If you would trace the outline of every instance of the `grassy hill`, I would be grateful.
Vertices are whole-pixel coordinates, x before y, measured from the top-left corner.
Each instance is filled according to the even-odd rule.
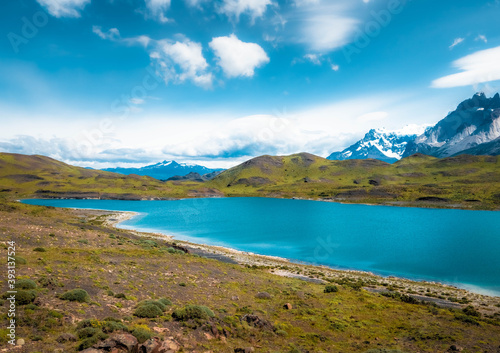
[[[222,173],[217,177],[205,184],[209,187],[216,188],[228,196],[249,196],[317,198],[349,202],[383,203],[402,204],[410,203],[424,206],[430,203],[434,205],[458,205],[462,207],[496,208],[500,207],[500,158],[488,156],[462,156],[440,159],[419,154],[405,158],[391,165],[377,160],[356,160],[332,161],[306,153],[282,157],[264,156],[255,158]]]
[[[305,152],[289,156],[263,156],[252,159],[222,173],[212,180],[207,182],[181,181],[163,182],[147,176],[125,175],[71,166],[47,157],[0,153],[0,196],[13,197],[97,198],[106,199],[161,199],[195,197],[236,196],[303,198],[362,203],[405,205],[424,207],[458,207],[480,209],[498,209],[500,205],[500,157],[463,155],[444,159],[439,159],[419,154],[405,158],[391,165],[377,160],[357,160],[331,161]]]

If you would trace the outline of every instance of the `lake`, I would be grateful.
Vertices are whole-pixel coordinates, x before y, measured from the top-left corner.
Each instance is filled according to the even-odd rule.
[[[138,216],[121,223],[118,227],[149,232],[158,232],[196,243],[222,246],[259,254],[283,257],[292,260],[336,268],[368,271],[385,276],[391,275],[416,280],[436,281],[451,284],[477,292],[500,296],[500,213],[492,211],[476,211],[441,209],[429,209],[343,204],[313,201],[258,198],[211,198],[168,201],[65,200],[45,200],[39,199],[23,200],[26,204],[71,208],[95,209],[139,212]]]

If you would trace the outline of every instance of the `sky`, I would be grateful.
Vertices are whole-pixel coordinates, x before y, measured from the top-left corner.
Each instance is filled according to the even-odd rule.
[[[463,100],[482,90],[489,96],[500,90],[500,0],[494,0],[190,0],[19,0],[1,2],[0,18],[0,151],[17,153],[46,155],[76,165],[94,167],[139,166],[170,160],[226,168],[261,154],[283,155],[307,151],[325,157],[352,144],[372,128],[410,129],[439,122]]]

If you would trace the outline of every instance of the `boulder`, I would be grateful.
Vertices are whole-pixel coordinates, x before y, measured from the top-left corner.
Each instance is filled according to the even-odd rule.
[[[250,353],[255,352],[255,349],[252,347],[248,347],[244,348],[235,348],[234,351],[236,353]]]
[[[270,294],[266,292],[260,292],[256,294],[256,298],[263,299],[270,299],[272,298]]]
[[[160,348],[159,353],[174,353],[179,351],[181,347],[180,346],[178,343],[171,339],[165,339],[162,343]]]
[[[284,309],[289,310],[293,309],[293,307],[291,303],[287,303],[283,305]]]
[[[55,340],[60,343],[69,342],[75,342],[77,341],[77,337],[74,335],[70,333],[63,333]]]
[[[126,348],[128,352],[132,353],[136,353],[137,352],[138,340],[133,335],[126,333],[118,333],[120,334],[115,334],[109,338],[109,339],[114,341],[117,348]]]
[[[79,353],[102,353],[102,351],[94,348],[88,348],[84,350]]]
[[[149,339],[143,343],[144,344],[139,345],[138,350],[139,353],[160,353],[161,345],[161,344],[160,340],[156,337]]]
[[[273,325],[267,320],[263,319],[256,315],[247,314],[242,317],[241,320],[246,322],[251,326],[258,328],[273,330]]]

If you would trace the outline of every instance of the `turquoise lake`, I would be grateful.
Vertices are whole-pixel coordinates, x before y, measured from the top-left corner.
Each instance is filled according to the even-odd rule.
[[[500,296],[500,213],[491,211],[476,211],[339,204],[327,202],[258,198],[213,198],[209,199],[189,199],[173,201],[61,200],[44,200],[38,199],[24,200],[23,203],[58,207],[140,212],[140,215],[120,224],[120,228],[163,233],[179,239],[198,243],[222,246],[259,254],[283,257],[291,260],[343,269],[363,270],[386,276],[390,275],[417,280],[437,281],[454,285],[481,293]]]

